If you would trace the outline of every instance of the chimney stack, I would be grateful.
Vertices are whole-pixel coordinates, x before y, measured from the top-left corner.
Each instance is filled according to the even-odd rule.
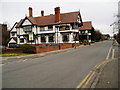
[[[42,9],[41,14],[41,16],[44,16],[44,11]]]
[[[56,7],[55,10],[55,22],[60,22],[60,7]]]
[[[30,17],[34,16],[32,14],[32,9],[33,8],[29,7],[29,17]]]

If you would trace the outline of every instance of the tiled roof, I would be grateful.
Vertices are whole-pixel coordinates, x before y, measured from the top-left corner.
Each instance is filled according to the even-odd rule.
[[[88,22],[83,22],[83,26],[78,28],[80,29],[78,30],[92,30],[92,22],[90,21],[86,21]]]
[[[56,24],[55,21],[55,15],[51,14],[53,15],[42,16],[36,17],[26,17],[34,24],[40,26],[49,25]],[[60,14],[60,23],[67,23],[76,22],[78,17],[77,17],[80,12],[78,11],[74,12],[64,13]],[[16,27],[21,27],[19,26],[23,23],[24,19],[21,19],[21,20],[17,25]]]

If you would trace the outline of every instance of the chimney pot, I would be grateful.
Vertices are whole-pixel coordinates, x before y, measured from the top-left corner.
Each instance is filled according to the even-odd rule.
[[[60,22],[60,7],[56,7],[55,10],[55,22]]]
[[[42,9],[41,14],[41,16],[44,16],[44,11]]]
[[[32,9],[33,8],[29,7],[29,17],[30,17],[34,16],[32,14]]]

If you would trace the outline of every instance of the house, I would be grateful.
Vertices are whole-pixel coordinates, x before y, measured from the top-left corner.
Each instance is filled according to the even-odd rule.
[[[9,38],[9,33],[10,33],[7,28],[7,24],[0,24],[0,38],[1,36],[0,41],[0,46],[7,46],[7,45]]]
[[[44,15],[44,11],[41,11],[41,15],[36,17],[33,17],[33,11],[31,7],[29,7],[29,14],[28,18],[27,16],[23,19],[22,19],[17,23],[14,25],[11,31],[11,37],[15,35],[15,38],[17,34],[17,44],[33,44],[38,45],[52,43],[79,43],[79,32],[78,27],[82,26],[82,20],[81,16],[80,11],[71,12],[65,13],[60,13],[60,7],[57,7],[54,9],[55,13],[56,14]]]
[[[92,32],[94,29],[92,25],[92,22],[90,21],[85,21],[87,22],[83,22],[83,26],[81,27],[79,27],[79,38],[80,42],[84,42],[82,41],[86,40],[88,41],[91,42],[92,36]]]

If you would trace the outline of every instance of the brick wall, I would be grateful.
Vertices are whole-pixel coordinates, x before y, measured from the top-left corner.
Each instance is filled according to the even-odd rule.
[[[78,46],[81,44],[77,43],[62,43],[62,45],[61,43],[59,47],[59,45],[55,45],[51,46],[47,45],[45,46],[41,44],[37,45],[35,49],[35,53],[40,53],[53,51],[63,49],[69,48],[73,48],[74,46]],[[8,49],[4,49],[3,48],[2,53],[22,53],[22,49],[18,48],[9,48]]]
[[[36,49],[35,50],[36,53],[40,53],[52,51],[63,49],[69,48],[73,48],[75,46],[80,46],[80,44],[78,43],[64,43],[60,44],[60,46],[58,45],[49,46],[49,45],[45,47],[44,47],[41,45],[37,45]]]
[[[52,51],[59,50],[59,46],[58,45],[54,45],[54,46],[41,47],[36,47],[36,53],[40,53]]]
[[[60,49],[72,48],[73,47],[72,43],[63,43],[60,45]]]

